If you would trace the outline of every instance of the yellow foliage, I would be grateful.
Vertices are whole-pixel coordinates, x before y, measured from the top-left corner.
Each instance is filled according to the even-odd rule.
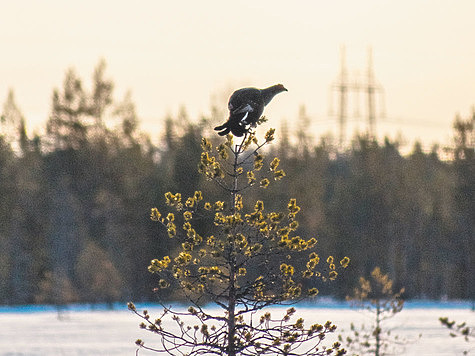
[[[263,178],[260,182],[260,187],[265,188],[267,188],[269,184],[270,183],[268,178]]]
[[[192,212],[188,211],[185,211],[183,214],[184,220],[187,221],[191,220],[193,215]]]
[[[207,152],[211,151],[212,147],[212,146],[211,142],[207,139],[203,137],[201,140],[201,146],[203,151],[207,151]]]
[[[270,169],[271,171],[275,171],[278,166],[280,162],[279,158],[275,157],[270,164]]]
[[[274,140],[274,137],[275,129],[272,128],[268,130],[265,135],[265,140],[266,142],[270,142]]]
[[[151,211],[151,215],[150,217],[152,221],[160,221],[161,215],[161,214],[158,210],[157,208],[152,208]]]

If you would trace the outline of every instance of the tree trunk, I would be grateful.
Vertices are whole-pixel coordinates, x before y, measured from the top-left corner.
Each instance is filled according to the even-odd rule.
[[[235,253],[235,246],[232,241],[231,246],[229,260],[229,265],[230,273],[229,280],[228,311],[228,341],[227,356],[236,356],[235,341],[235,316],[236,298],[235,277],[236,273],[235,268],[236,264]],[[238,176],[237,172],[238,166],[238,159],[241,152],[242,146],[236,144],[234,155],[233,173],[234,175],[233,189],[231,192],[231,212],[233,215],[236,211],[236,196],[238,188]]]

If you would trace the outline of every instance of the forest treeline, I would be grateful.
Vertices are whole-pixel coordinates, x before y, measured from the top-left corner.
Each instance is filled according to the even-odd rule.
[[[208,183],[197,171],[201,150],[201,136],[209,137],[216,145],[220,139],[212,130],[213,125],[222,120],[224,114],[215,109],[211,117],[189,120],[184,113],[164,119],[163,132],[157,144],[140,131],[133,101],[129,94],[121,101],[113,97],[113,82],[105,76],[105,65],[102,61],[95,69],[90,90],[86,90],[83,82],[72,69],[67,71],[62,87],[53,91],[50,114],[44,135],[27,136],[24,119],[11,91],[3,106],[0,146],[0,304],[99,302],[154,300],[153,290],[157,282],[147,270],[150,260],[170,254],[176,247],[163,228],[149,219],[151,207],[164,207],[164,194],[170,190],[190,197],[198,188],[209,201],[220,200],[220,188]],[[474,224],[475,218],[474,190],[475,186],[473,131],[475,115],[466,119],[455,118],[453,145],[445,150],[451,159],[441,159],[436,149],[426,154],[416,142],[410,154],[401,155],[399,144],[388,139],[380,143],[364,135],[355,137],[350,147],[339,151],[328,137],[314,143],[307,132],[308,123],[303,115],[277,129],[280,139],[264,153],[268,159],[278,156],[287,176],[266,190],[250,190],[245,193],[245,201],[263,200],[269,209],[282,210],[290,198],[296,198],[301,209],[299,232],[302,236],[316,236],[322,255],[350,256],[351,265],[336,283],[319,288],[323,294],[341,297],[350,294],[360,275],[366,276],[377,265],[394,280],[397,288],[405,287],[405,298],[475,298]],[[206,234],[207,226],[203,223],[201,233]]]

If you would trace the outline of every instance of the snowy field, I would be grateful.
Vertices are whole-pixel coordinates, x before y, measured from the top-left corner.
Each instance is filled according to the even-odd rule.
[[[135,340],[141,337],[147,345],[153,347],[157,337],[137,327],[141,320],[121,305],[112,311],[102,309],[90,310],[83,306],[70,307],[60,320],[54,308],[42,307],[26,307],[12,308],[0,307],[0,356],[18,356],[22,355],[35,356],[53,356],[60,355],[71,356],[88,355],[134,356],[136,351]],[[470,326],[475,326],[475,312],[471,311],[469,303],[421,303],[407,303],[403,311],[388,321],[386,325],[391,328],[392,334],[398,335],[407,341],[404,350],[398,350],[398,355],[460,355],[471,346],[470,354],[475,353],[475,345],[467,343],[461,338],[449,338],[447,329],[440,324],[438,317],[446,316],[459,322],[466,321]],[[323,307],[296,306],[298,316],[303,316],[308,323],[331,321],[337,325],[339,331],[348,330],[350,323],[370,325],[371,320],[366,314],[332,303]],[[146,306],[152,317],[157,316],[160,309],[155,306]],[[141,350],[138,355],[146,356],[157,354]],[[284,309],[278,309],[271,312],[283,314]],[[138,310],[143,308],[138,304]]]

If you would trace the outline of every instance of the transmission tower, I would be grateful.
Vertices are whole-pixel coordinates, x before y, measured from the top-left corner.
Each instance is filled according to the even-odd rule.
[[[379,100],[378,105],[381,110],[381,116],[384,116],[384,91],[381,85],[377,83],[374,75],[372,55],[372,49],[368,48],[367,68],[363,77],[353,74],[351,76],[346,67],[346,58],[345,47],[342,45],[340,56],[340,72],[331,87],[332,91],[332,99],[335,92],[338,99],[337,101],[338,105],[337,116],[339,128],[339,145],[341,149],[345,143],[346,135],[346,129],[348,117],[349,96],[351,93],[353,109],[356,117],[359,113],[360,95],[361,92],[366,99],[367,130],[368,134],[371,138],[376,138],[376,123],[377,117],[376,112],[377,102],[376,100],[379,95]]]

